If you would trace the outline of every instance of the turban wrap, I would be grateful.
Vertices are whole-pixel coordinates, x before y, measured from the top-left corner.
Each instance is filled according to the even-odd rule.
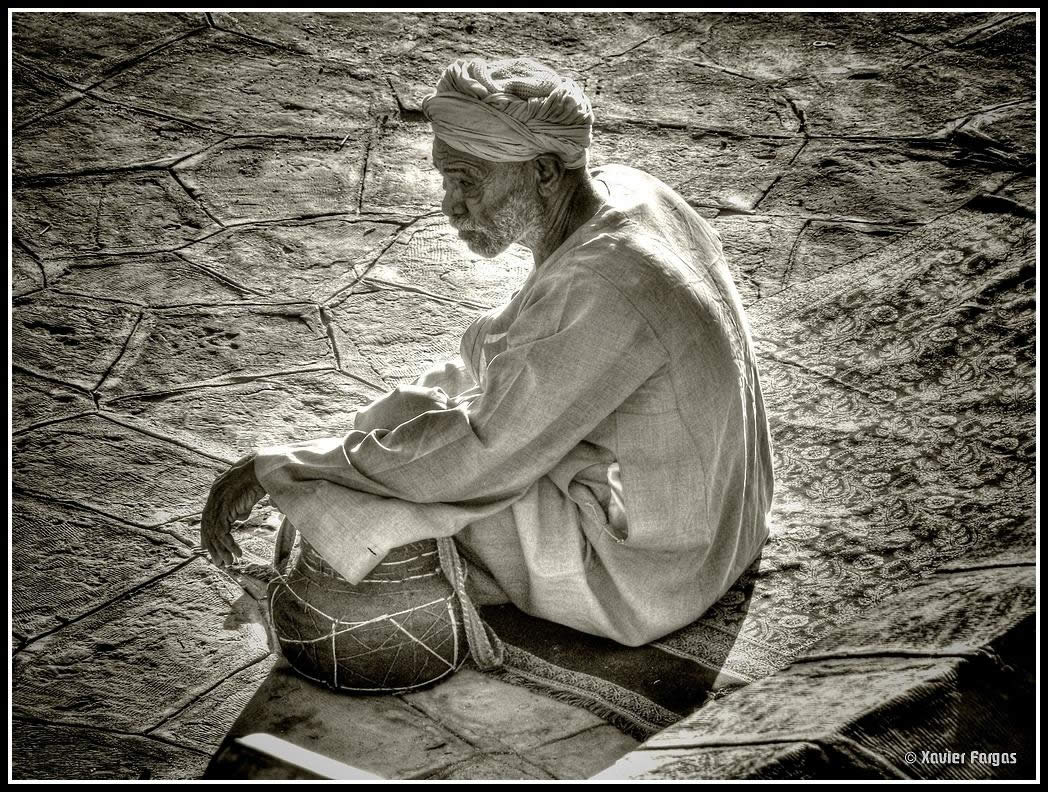
[[[435,92],[424,99],[423,108],[436,136],[455,149],[493,162],[517,162],[531,160],[542,154],[557,154],[569,169],[586,167],[587,148],[590,144],[593,116],[589,101],[577,83],[530,59],[520,58],[489,62],[476,58],[471,60],[459,60],[447,68],[438,83]]]

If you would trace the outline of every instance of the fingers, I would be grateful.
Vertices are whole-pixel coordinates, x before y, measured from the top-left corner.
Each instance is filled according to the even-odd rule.
[[[201,522],[201,545],[209,554],[213,562],[220,566],[232,564],[236,558],[242,557],[243,553],[231,534],[235,522],[249,517],[254,507],[266,494],[254,475],[252,454],[240,460],[217,478],[211,489]]]
[[[232,564],[237,556],[242,554],[239,547],[232,538],[230,534],[232,523],[230,510],[221,504],[219,495],[213,490],[202,516],[201,527],[201,545],[216,565],[222,567]]]

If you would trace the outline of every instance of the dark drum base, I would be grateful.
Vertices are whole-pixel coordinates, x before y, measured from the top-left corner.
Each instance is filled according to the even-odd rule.
[[[355,693],[393,693],[423,688],[453,674],[469,655],[460,603],[441,568],[435,539],[395,548],[360,584],[352,585],[332,569],[303,538],[299,556],[291,572],[274,580],[269,587],[272,621],[284,656],[295,671],[309,679],[335,689]]]

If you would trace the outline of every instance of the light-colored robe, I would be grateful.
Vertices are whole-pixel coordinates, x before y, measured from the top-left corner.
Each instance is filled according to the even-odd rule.
[[[592,172],[610,191],[610,201],[533,271],[509,303],[478,318],[462,337],[459,358],[432,369],[363,410],[349,435],[258,450],[255,466],[259,480],[277,506],[331,565],[352,582],[360,581],[391,547],[424,538],[455,535],[482,598],[512,601],[525,612],[633,646],[655,639],[695,620],[725,592],[758,554],[765,540],[773,483],[769,435],[748,325],[715,231],[666,185],[635,169],[612,165]]]

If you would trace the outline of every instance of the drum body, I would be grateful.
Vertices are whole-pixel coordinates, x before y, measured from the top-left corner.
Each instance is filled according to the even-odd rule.
[[[291,667],[304,677],[338,690],[356,693],[388,693],[408,691],[428,686],[454,673],[469,655],[459,600],[441,568],[436,541],[428,540],[393,549],[359,585],[350,584],[325,562],[302,537],[300,553],[290,573],[269,583],[270,614],[281,650]]]

